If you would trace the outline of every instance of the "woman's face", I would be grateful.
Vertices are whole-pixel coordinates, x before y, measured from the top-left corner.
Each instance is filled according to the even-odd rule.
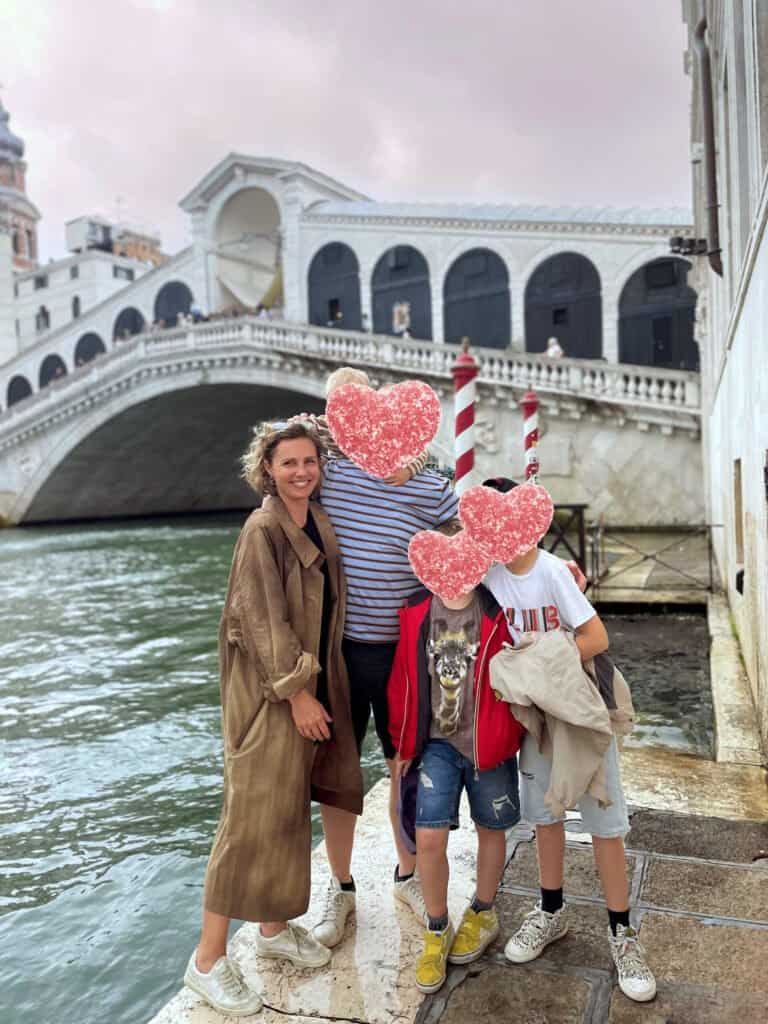
[[[291,501],[309,497],[317,486],[320,478],[321,468],[315,444],[309,438],[299,438],[280,442],[275,449],[271,463],[266,466],[274,481],[278,495],[284,500]]]

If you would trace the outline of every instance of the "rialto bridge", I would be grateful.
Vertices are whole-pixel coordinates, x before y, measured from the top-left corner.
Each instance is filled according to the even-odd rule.
[[[136,335],[62,375],[0,413],[0,517],[8,524],[249,507],[254,500],[238,476],[238,461],[256,421],[322,408],[324,379],[331,369],[346,364],[364,367],[377,385],[413,377],[428,381],[441,395],[445,414],[432,452],[440,462],[452,463],[452,382],[449,370],[456,348],[422,341],[242,316]],[[698,373],[579,359],[552,360],[540,354],[476,348],[480,364],[477,413],[477,476],[522,473],[520,396],[533,386],[541,397],[541,477],[557,501],[588,502],[591,516],[603,515],[607,522],[639,525],[702,522],[703,509]],[[3,392],[20,369],[16,362],[0,369]]]

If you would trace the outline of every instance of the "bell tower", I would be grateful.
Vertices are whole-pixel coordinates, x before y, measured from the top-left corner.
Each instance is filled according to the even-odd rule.
[[[24,160],[24,141],[9,129],[10,116],[0,98],[0,231],[10,236],[14,271],[23,271],[33,269],[38,265],[37,223],[41,214],[26,196],[26,174],[27,166]]]

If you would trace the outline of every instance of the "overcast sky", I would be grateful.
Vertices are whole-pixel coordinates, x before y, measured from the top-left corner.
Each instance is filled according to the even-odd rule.
[[[303,161],[378,199],[619,205],[689,205],[688,111],[690,82],[683,72],[684,32],[677,0],[269,0],[0,0],[0,80],[13,131],[25,138],[29,196],[43,214],[40,230],[41,258],[64,254],[63,221],[84,213],[98,212],[159,227],[166,250],[174,252],[186,242],[186,225],[177,201],[230,150]]]

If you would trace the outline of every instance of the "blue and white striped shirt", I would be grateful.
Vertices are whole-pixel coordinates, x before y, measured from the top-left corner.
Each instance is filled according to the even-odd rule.
[[[432,471],[423,471],[401,486],[386,485],[381,479],[370,476],[348,459],[328,460],[324,468],[320,502],[331,519],[340,546],[347,583],[347,606],[344,635],[354,640],[373,643],[394,643],[399,637],[398,611],[408,597],[421,585],[413,573],[408,558],[408,544],[418,531],[434,529],[457,516],[458,502],[449,481]]]

